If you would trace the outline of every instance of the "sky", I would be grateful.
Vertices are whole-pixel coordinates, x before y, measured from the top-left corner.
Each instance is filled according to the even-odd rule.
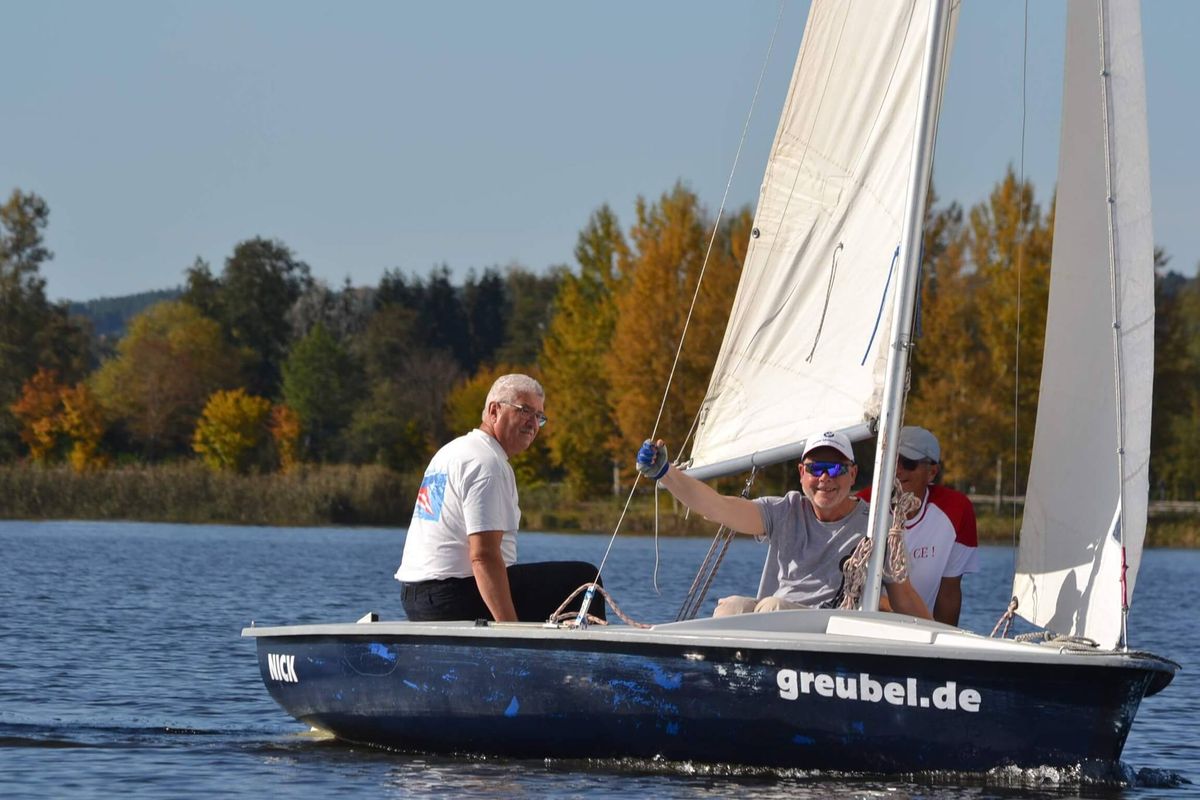
[[[0,194],[18,189],[43,196],[51,211],[45,240],[56,257],[42,268],[51,299],[84,300],[178,286],[197,257],[219,271],[237,242],[257,236],[281,240],[328,284],[375,285],[388,268],[421,275],[444,263],[457,275],[515,264],[536,271],[572,262],[576,239],[591,213],[606,202],[628,228],[639,196],[653,200],[682,180],[715,215],[728,188],[728,207],[754,204],[808,11],[805,0],[609,0],[605,2],[315,2],[311,0],[115,0],[8,3],[0,17],[0,109]],[[1025,37],[1026,4],[1015,0],[964,0],[943,109],[933,177],[938,196],[968,206],[983,201],[1009,165],[1033,180],[1039,202],[1048,209],[1056,168],[1065,2],[1032,0]],[[1200,28],[1200,1],[1143,0],[1155,237],[1177,271],[1193,275],[1200,257],[1200,167],[1195,45]]]

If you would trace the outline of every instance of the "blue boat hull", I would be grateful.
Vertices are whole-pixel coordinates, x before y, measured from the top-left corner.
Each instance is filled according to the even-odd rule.
[[[861,772],[980,771],[1002,765],[1035,766],[1117,761],[1142,697],[1169,681],[1167,662],[1156,660],[1124,667],[913,657],[892,653],[806,651],[772,646],[728,647],[699,643],[510,638],[499,632],[493,636],[320,635],[256,636],[262,677],[274,699],[294,717],[348,741],[406,750],[530,757],[633,757]]]

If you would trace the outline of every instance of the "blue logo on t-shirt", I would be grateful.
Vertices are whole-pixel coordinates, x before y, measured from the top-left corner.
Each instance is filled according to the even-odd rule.
[[[414,513],[418,518],[435,522],[439,520],[443,504],[447,477],[447,473],[425,474],[417,496]]]

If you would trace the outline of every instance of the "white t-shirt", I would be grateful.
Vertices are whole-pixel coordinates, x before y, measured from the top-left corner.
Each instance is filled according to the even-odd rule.
[[[967,496],[940,483],[928,486],[919,513],[905,522],[905,543],[909,553],[909,578],[913,587],[920,595],[932,614],[943,577],[957,577],[978,571],[977,528],[973,505]],[[870,490],[865,488],[857,496],[870,500]]]
[[[502,554],[506,567],[515,564],[517,555],[516,534],[520,518],[515,476],[502,446],[491,436],[478,428],[444,445],[434,456],[425,472],[408,529],[401,563],[394,578],[406,582],[473,576],[469,555],[468,535],[486,531],[503,530]]]

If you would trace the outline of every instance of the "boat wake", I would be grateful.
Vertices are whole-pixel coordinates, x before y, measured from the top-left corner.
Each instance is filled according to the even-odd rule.
[[[57,749],[135,747],[158,743],[179,737],[232,738],[257,738],[268,731],[209,729],[168,725],[127,723],[103,724],[82,722],[0,722],[0,748],[40,748]]]
[[[808,782],[819,781],[827,788],[831,779],[861,788],[879,781],[894,787],[897,782],[926,786],[972,786],[1013,789],[1069,789],[1074,787],[1143,788],[1174,788],[1190,784],[1191,780],[1171,770],[1136,768],[1123,762],[1116,765],[1097,762],[1064,767],[1044,766],[1029,768],[1007,767],[995,768],[984,773],[946,770],[935,770],[900,774],[760,767],[729,763],[675,762],[664,759],[621,758],[576,760],[544,759],[546,769],[578,770],[585,764],[588,771],[611,771],[624,774],[635,773],[664,774],[698,777],[762,779],[766,778]]]

